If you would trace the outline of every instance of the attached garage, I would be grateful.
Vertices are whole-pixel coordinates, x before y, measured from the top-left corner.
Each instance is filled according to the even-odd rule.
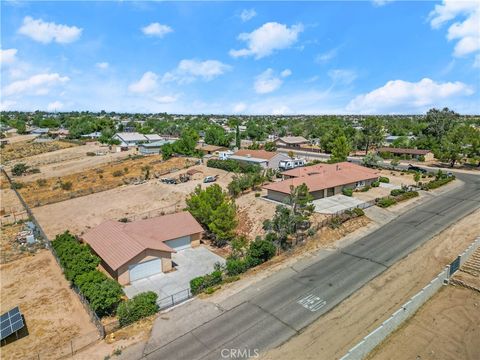
[[[162,273],[162,266],[161,259],[160,258],[131,265],[129,265],[129,277],[130,281],[133,281],[147,277],[161,273]]]
[[[191,236],[186,236],[172,240],[165,241],[165,244],[170,247],[176,251],[178,251],[186,249],[191,247]]]

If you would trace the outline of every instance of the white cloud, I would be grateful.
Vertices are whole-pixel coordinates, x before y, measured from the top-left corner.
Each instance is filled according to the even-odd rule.
[[[44,95],[48,93],[51,87],[64,83],[68,82],[70,79],[66,76],[62,77],[57,73],[44,73],[32,76],[28,79],[16,81],[6,86],[3,90],[3,94],[6,96],[25,93],[33,93],[36,95]]]
[[[250,33],[241,33],[238,37],[238,39],[246,42],[248,47],[238,50],[230,50],[229,54],[233,57],[254,56],[258,59],[271,55],[276,50],[288,48],[298,41],[298,36],[303,30],[303,25],[301,24],[294,25],[289,28],[288,26],[275,22],[264,23],[264,25]]]
[[[396,0],[372,0],[372,3],[376,6],[381,7],[379,6],[383,6]]]
[[[232,111],[234,113],[242,113],[247,109],[247,105],[245,103],[241,102],[234,105]]]
[[[53,41],[62,44],[70,43],[76,41],[81,35],[83,29],[74,26],[70,26],[49,22],[45,22],[41,19],[34,19],[28,16],[23,19],[23,23],[18,31],[19,33],[29,37],[34,40],[45,44],[50,43]]]
[[[146,72],[145,72],[139,81],[134,83],[130,84],[128,88],[130,92],[137,93],[142,93],[151,92],[156,89],[157,85],[158,76],[154,73],[150,71]]]
[[[331,78],[334,83],[351,84],[357,77],[357,75],[355,71],[346,69],[333,69],[328,72],[328,76]]]
[[[231,69],[231,66],[216,60],[210,60],[200,61],[192,59],[185,59],[180,61],[177,67],[173,71],[165,73],[162,79],[163,82],[177,82],[181,84],[190,83],[199,78],[206,81],[209,81],[223,74]]]
[[[253,9],[245,9],[241,12],[240,17],[243,22],[246,22],[250,20],[256,16],[257,14],[255,10]]]
[[[0,64],[5,65],[9,64],[13,64],[17,59],[16,60],[17,49],[11,48],[13,49],[4,49],[6,50],[0,49]]]
[[[173,32],[173,30],[170,26],[161,24],[157,22],[154,22],[146,26],[141,29],[142,31],[145,35],[154,36],[161,38],[162,38],[167,34]]]
[[[254,87],[256,93],[261,94],[265,94],[270,93],[278,89],[283,84],[283,80],[276,76],[273,69],[269,68],[255,78]]]
[[[95,66],[100,69],[105,70],[109,68],[109,63],[107,62],[98,62],[100,63],[96,63]]]
[[[54,101],[54,102],[48,104],[47,107],[47,111],[51,112],[53,111],[57,111],[62,109],[64,105],[62,102],[58,101]]]
[[[162,96],[154,96],[153,99],[155,101],[158,103],[163,104],[168,104],[176,102],[178,98],[178,96],[166,95]]]
[[[461,82],[452,82],[438,83],[428,78],[424,78],[418,82],[411,82],[400,80],[393,80],[388,82],[383,86],[365,94],[360,95],[351,100],[347,106],[347,110],[351,112],[366,113],[392,112],[403,113],[407,113],[413,111],[423,111],[428,107],[437,105],[440,106],[446,101],[453,97],[473,95],[473,90],[468,86]]]
[[[316,56],[315,61],[318,63],[324,63],[328,62],[337,56],[338,50],[338,48],[335,48],[323,53]]]
[[[280,77],[284,77],[284,78],[289,76],[293,73],[292,72],[290,69],[286,69],[282,71],[280,75],[282,76]]]
[[[459,57],[474,53],[480,51],[480,3],[477,1],[469,2],[462,1],[444,0],[442,4],[437,4],[434,9],[430,12],[429,17],[432,28],[437,29],[446,23],[459,17],[460,20],[450,25],[447,34],[448,41],[457,40],[454,50],[454,56]]]

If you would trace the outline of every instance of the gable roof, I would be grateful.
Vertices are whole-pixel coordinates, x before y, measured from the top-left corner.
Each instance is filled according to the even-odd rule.
[[[374,179],[378,178],[378,174],[375,170],[366,168],[358,165],[346,162],[335,164],[321,164],[293,169],[281,174],[293,176],[293,178],[265,185],[263,188],[283,193],[289,194],[291,185],[296,187],[305,183],[311,192],[362,181]]]
[[[118,133],[114,135],[118,137],[123,141],[146,141],[147,139],[144,135],[137,132],[121,132],[123,133]]]
[[[263,150],[256,150],[242,149],[244,150],[239,150],[234,153],[235,156],[250,157],[260,159],[270,160],[271,159],[277,155],[277,153]]]
[[[286,137],[280,137],[277,141],[279,140],[285,143],[290,144],[295,144],[308,143],[308,140],[305,138],[301,136],[288,136]]]
[[[82,237],[103,260],[114,270],[116,270],[146,249],[151,249],[169,252],[175,252],[175,250],[168,246],[165,241],[203,232],[203,229],[190,213],[187,211],[128,223],[122,223],[117,221],[111,220],[106,221],[85,233]]]

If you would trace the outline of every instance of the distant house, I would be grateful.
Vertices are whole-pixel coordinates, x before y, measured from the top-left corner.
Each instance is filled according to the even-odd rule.
[[[138,146],[139,152],[144,155],[159,154],[161,153],[161,147],[167,144],[170,144],[175,142],[177,140],[160,140],[155,142],[147,143],[143,143]]]
[[[150,142],[154,142],[163,140],[161,136],[157,134],[145,134],[144,137]]]
[[[404,137],[409,141],[411,141],[415,139],[416,137],[412,135],[408,136],[401,136],[389,135],[385,137],[384,141],[385,145],[389,145],[400,138]]]
[[[49,133],[49,128],[33,128],[30,132],[31,134],[40,135],[45,135]]]
[[[194,148],[197,150],[203,152],[204,155],[218,155],[219,152],[224,151],[229,149],[227,148],[222,146],[212,145],[201,143],[200,143]]]
[[[257,164],[264,168],[278,169],[280,162],[286,160],[291,159],[286,155],[281,153],[271,152],[263,150],[256,150],[242,149],[244,150],[239,150],[229,157],[230,159],[246,163]]]
[[[289,136],[285,137],[281,137],[275,141],[277,145],[277,146],[290,147],[302,147],[300,146],[309,144],[308,140],[301,136]]]
[[[101,265],[108,273],[122,285],[126,285],[133,281],[150,276],[171,271],[173,266],[170,254],[192,247],[198,246],[204,230],[188,211],[173,214],[132,222],[123,223],[111,220],[102,223],[84,234],[82,238],[101,259]]]
[[[366,187],[378,179],[378,175],[377,171],[358,165],[347,162],[343,162],[336,164],[320,164],[292,169],[282,173],[284,180],[266,185],[263,188],[267,190],[267,198],[283,203],[291,191],[291,187],[297,187],[305,183],[314,199],[319,199],[339,194],[341,194],[344,188],[352,189]]]
[[[56,130],[53,130],[49,131],[49,134],[54,138],[64,139],[65,138],[69,135],[69,130],[67,129],[60,129]]]
[[[120,141],[120,146],[127,147],[134,147],[141,143],[142,142],[146,142],[148,141],[146,137],[144,135],[137,132],[125,132],[121,133],[118,133],[113,136],[113,139],[116,139]]]
[[[387,154],[396,156],[409,158],[419,160],[420,160],[422,156],[424,161],[429,161],[434,160],[434,154],[429,150],[401,148],[385,147],[381,147],[377,149],[377,154]]]
[[[86,138],[96,139],[100,138],[102,134],[100,133],[102,132],[92,132],[92,133],[81,135],[81,137]]]

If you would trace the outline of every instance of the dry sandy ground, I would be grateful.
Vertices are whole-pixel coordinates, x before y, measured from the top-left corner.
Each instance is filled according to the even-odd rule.
[[[189,168],[203,171],[194,177],[198,179],[187,182],[176,185],[162,183],[158,180],[152,180],[142,185],[127,185],[101,192],[32,209],[35,216],[48,236],[52,238],[57,234],[69,229],[72,233],[80,234],[89,228],[97,225],[106,220],[127,217],[134,215],[147,215],[149,211],[159,212],[152,215],[160,215],[160,210],[169,213],[183,209],[185,205],[185,199],[194,189],[197,185],[208,186],[212,184],[202,184],[203,177],[209,175],[219,175],[218,183],[224,187],[230,181],[231,175],[222,170],[208,168],[201,165]],[[187,170],[181,170],[168,175],[168,177],[175,177]]]
[[[54,177],[59,177],[70,174],[80,172],[84,170],[93,168],[106,163],[128,157],[128,155],[133,154],[133,150],[121,152],[110,152],[107,146],[102,146],[96,143],[88,143],[88,144],[41,154],[15,161],[15,163],[23,162],[31,167],[40,169],[40,173],[23,176],[17,179],[23,182],[27,182],[39,179],[44,179]],[[87,152],[99,152],[104,153],[107,155],[95,156],[86,156]]]
[[[2,148],[2,162],[8,162],[33,156],[44,153],[72,147],[77,146],[77,145],[69,142],[63,141],[34,142],[34,141],[18,141],[20,142],[10,143],[6,145]]]
[[[24,210],[22,205],[15,192],[10,188],[2,188],[4,189],[0,189],[0,200],[1,210],[2,210],[7,214],[14,212],[19,212]]]
[[[307,328],[300,334],[281,346],[262,356],[266,359],[336,359],[342,356],[365,336],[377,327],[412,296],[428,283],[449,263],[469,245],[480,234],[480,222],[477,221],[480,215],[480,210],[478,210],[441,233],[363,287]]]
[[[5,139],[10,143],[14,143],[31,140],[34,139],[40,135],[32,134],[20,135],[14,134],[13,136],[9,136]]]
[[[243,195],[236,199],[237,211],[239,223],[237,229],[237,233],[241,234],[251,239],[255,239],[256,236],[263,236],[265,232],[263,229],[263,222],[268,219],[272,219],[274,215],[277,204],[260,198],[255,196],[255,192],[250,192],[250,193]],[[262,196],[266,194],[265,190],[261,192]]]
[[[480,293],[459,286],[448,286],[443,288],[428,301],[423,307],[398,330],[394,333],[370,355],[368,359],[380,360],[389,359],[406,360],[410,359],[475,360],[480,359]]]
[[[18,305],[24,315],[29,334],[28,335],[1,348],[1,359],[19,359],[34,358],[39,351],[42,359],[58,357],[56,351],[62,352],[68,350],[71,346],[69,341],[73,338],[75,348],[85,344],[97,338],[98,334],[88,315],[77,297],[70,288],[59,267],[49,250],[43,250],[33,256],[26,256],[18,260],[0,266],[1,276],[1,301],[2,313]]]

